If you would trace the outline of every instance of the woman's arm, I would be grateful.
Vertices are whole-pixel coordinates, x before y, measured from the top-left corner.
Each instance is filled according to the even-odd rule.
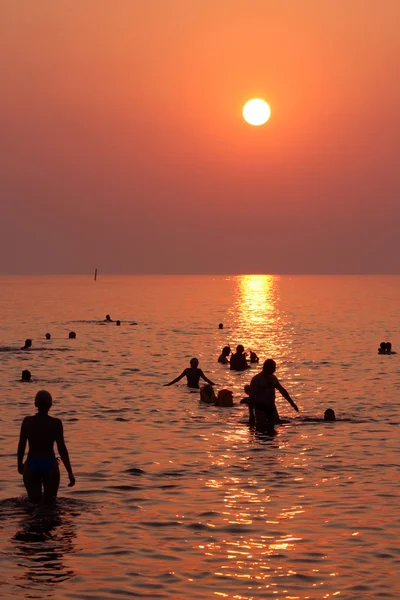
[[[58,450],[62,461],[67,471],[70,480],[69,487],[73,487],[75,484],[75,478],[73,474],[68,452],[64,439],[63,428],[62,421],[58,420],[56,436],[56,441]]]
[[[180,375],[170,382],[166,384],[163,385],[165,386],[169,386],[174,384],[182,379],[186,374],[186,368]]]
[[[19,474],[23,474],[23,461],[26,448],[27,438],[27,421],[28,417],[26,416],[21,425],[20,435],[17,452],[17,466]]]

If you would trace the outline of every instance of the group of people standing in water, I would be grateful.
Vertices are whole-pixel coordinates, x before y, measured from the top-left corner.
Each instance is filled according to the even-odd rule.
[[[269,426],[277,424],[281,422],[276,406],[275,399],[277,389],[297,413],[299,409],[296,404],[274,374],[276,369],[276,363],[271,358],[264,362],[262,371],[251,379],[250,385],[245,387],[245,391],[248,391],[248,399],[245,399],[249,409],[249,423],[260,429]],[[164,385],[169,386],[175,384],[186,376],[188,388],[199,389],[200,378],[208,384],[200,389],[200,400],[204,402],[218,406],[233,406],[233,395],[231,391],[222,389],[216,397],[213,388],[215,383],[208,378],[199,367],[199,360],[193,357],[190,361],[190,367],[185,369],[179,376]],[[247,361],[243,345],[237,345],[236,353],[232,355],[230,362],[235,361],[233,370],[242,371],[250,367]],[[217,361],[223,364],[228,364],[229,349],[226,345]],[[257,356],[253,353],[257,359],[253,362],[260,362]]]
[[[68,473],[70,487],[75,486],[75,479],[64,439],[63,426],[60,419],[50,417],[48,413],[52,405],[52,396],[48,391],[42,390],[36,394],[34,402],[38,412],[33,416],[25,417],[22,423],[17,453],[17,470],[22,476],[31,503],[52,502],[56,498],[60,481],[60,473],[57,459],[54,452],[54,443],[56,443],[60,457]],[[267,359],[263,364],[262,370],[251,379],[250,383],[244,387],[247,397],[242,399],[241,404],[247,404],[249,412],[249,424],[260,430],[269,431],[274,428],[275,424],[282,423],[276,405],[276,390],[280,393],[296,412],[300,411],[297,405],[275,375],[277,365],[273,359]],[[189,366],[178,377],[163,385],[170,386],[186,377],[188,387],[200,390],[201,401],[218,406],[233,406],[233,394],[230,390],[221,389],[216,396],[214,389],[215,383],[204,374],[197,358],[191,358]],[[252,350],[248,361],[243,345],[239,344],[236,348],[236,352],[232,353],[229,346],[224,346],[217,362],[225,365],[229,364],[232,371],[246,371],[251,365],[259,363],[259,357]],[[390,342],[382,342],[378,350],[378,354],[395,354]],[[324,421],[334,421],[336,417],[333,409],[329,408],[324,413]],[[22,373],[22,381],[31,381],[31,373],[25,369]],[[27,339],[22,350],[30,350],[33,340]],[[25,463],[24,458],[27,442],[29,446],[28,453]],[[112,322],[110,315],[106,315],[105,322]],[[69,338],[76,337],[75,332],[70,332]],[[200,380],[206,384],[200,389]],[[219,329],[223,329],[223,324],[219,323]],[[50,334],[46,334],[46,339],[50,339]],[[120,321],[116,321],[116,326],[120,325]]]

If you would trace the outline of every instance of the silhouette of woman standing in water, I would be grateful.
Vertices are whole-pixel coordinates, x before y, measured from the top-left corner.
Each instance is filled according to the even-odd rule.
[[[75,478],[73,474],[66,445],[64,440],[62,420],[50,417],[48,413],[52,405],[52,395],[43,389],[37,393],[35,399],[35,405],[38,410],[37,415],[25,417],[22,423],[18,448],[18,471],[23,477],[25,487],[30,501],[36,504],[41,502],[48,503],[52,502],[56,499],[60,480],[60,473],[57,460],[54,451],[54,442],[56,442],[60,457],[68,473],[70,482],[68,487],[73,487],[75,483]],[[27,441],[29,445],[27,460],[23,463]]]

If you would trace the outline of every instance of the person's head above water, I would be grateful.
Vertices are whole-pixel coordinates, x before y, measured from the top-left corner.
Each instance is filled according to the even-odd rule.
[[[107,321],[111,321],[111,318],[109,314],[107,314],[105,320]]]
[[[231,350],[229,346],[226,346],[222,348],[222,355],[225,356],[229,356],[229,355],[231,352]]]
[[[199,360],[196,358],[192,358],[190,361],[190,366],[193,368],[197,368],[199,363]]]
[[[382,342],[381,341],[380,346],[378,351],[383,353],[387,351],[387,346],[386,342]]]
[[[272,374],[274,373],[276,369],[276,365],[275,361],[271,359],[267,359],[263,364],[263,372],[266,374]]]
[[[223,323],[219,323],[218,327],[220,328],[218,329],[223,329]]]
[[[386,345],[386,352],[390,353],[392,350],[392,344],[389,342],[387,342]]]
[[[51,407],[52,405],[52,397],[51,395],[48,391],[42,390],[36,394],[34,403],[37,408],[39,413],[47,413]]]
[[[72,332],[69,332],[68,338],[71,339],[75,339],[76,337],[76,333],[74,331],[70,331]]]
[[[31,339],[27,339],[26,338],[25,343],[22,349],[27,349],[31,347],[32,345],[32,341]]]
[[[45,336],[46,339],[49,340],[51,339],[51,335],[50,333],[46,333]]]
[[[120,326],[121,324],[120,320],[117,320],[116,322],[116,326]]]
[[[236,347],[236,351],[238,354],[242,354],[244,351],[244,346],[240,344]]]
[[[28,370],[24,370],[22,371],[21,380],[23,382],[30,382],[31,380],[31,372]]]
[[[324,420],[327,421],[335,421],[336,418],[334,410],[330,408],[329,408],[325,410],[324,416]]]

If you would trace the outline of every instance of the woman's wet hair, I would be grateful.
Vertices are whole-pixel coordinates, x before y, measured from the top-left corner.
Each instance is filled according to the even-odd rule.
[[[45,390],[41,390],[36,394],[35,399],[35,406],[38,408],[39,412],[47,412],[50,408],[52,405],[52,398],[51,394],[47,391]]]

